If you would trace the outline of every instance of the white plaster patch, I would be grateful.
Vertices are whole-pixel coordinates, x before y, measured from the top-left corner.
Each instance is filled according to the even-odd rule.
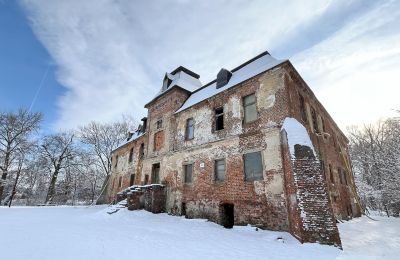
[[[257,195],[261,195],[265,194],[265,190],[264,183],[261,181],[254,181],[254,186],[255,192]]]
[[[266,108],[270,108],[274,106],[275,102],[275,95],[269,95],[266,100]]]

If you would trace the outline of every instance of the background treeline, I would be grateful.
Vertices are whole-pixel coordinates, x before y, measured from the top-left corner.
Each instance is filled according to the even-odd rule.
[[[111,172],[110,152],[126,139],[128,132],[136,128],[136,124],[131,118],[121,116],[121,119],[115,122],[106,124],[94,122],[71,131],[48,134],[41,134],[42,113],[32,113],[27,110],[22,109],[12,112],[0,112],[0,204],[5,205],[25,205],[56,204],[70,205],[95,203],[100,195]]]
[[[396,117],[379,122],[374,125],[365,126],[362,128],[352,128],[348,129],[350,142],[350,150],[357,189],[362,203],[366,210],[384,211],[388,216],[394,216],[399,217],[400,209],[400,118]]]

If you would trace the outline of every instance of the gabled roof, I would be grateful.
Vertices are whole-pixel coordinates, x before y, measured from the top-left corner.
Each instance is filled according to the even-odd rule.
[[[214,80],[202,87],[193,92],[191,96],[185,102],[180,109],[179,109],[174,113],[178,113],[189,108],[190,107],[205,100],[222,92],[238,84],[259,74],[275,67],[287,61],[288,60],[278,60],[274,58],[267,52],[264,52],[259,55],[237,67],[232,70],[231,69],[232,75],[228,83],[222,87],[216,89],[216,80]]]

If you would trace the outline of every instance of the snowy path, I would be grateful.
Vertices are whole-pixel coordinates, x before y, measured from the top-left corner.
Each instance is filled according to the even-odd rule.
[[[143,211],[130,212],[124,209],[112,215],[106,214],[104,207],[78,208],[69,207],[9,208],[0,207],[0,259],[136,259],[325,259],[399,259],[400,253],[400,219],[379,218],[380,221],[375,222],[365,218],[358,219],[339,225],[344,248],[344,252],[333,247],[314,244],[301,244],[286,232],[257,231],[250,227],[234,227],[231,231],[206,220],[192,220],[160,214],[156,215]],[[284,243],[278,240],[277,237],[283,237]]]

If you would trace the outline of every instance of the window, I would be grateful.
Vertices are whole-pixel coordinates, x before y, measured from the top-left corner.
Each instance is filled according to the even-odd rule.
[[[315,110],[313,109],[315,108],[311,108],[311,112],[312,118],[313,128],[315,133],[319,133],[317,118],[317,115]]]
[[[329,165],[329,169],[330,179],[331,183],[334,183],[334,178],[332,170],[332,167],[330,163]]]
[[[134,185],[135,178],[135,174],[131,174],[130,177],[130,186]]]
[[[247,181],[262,180],[263,178],[263,169],[261,152],[254,152],[252,153],[244,154],[244,160],[245,180]]]
[[[144,185],[147,185],[148,183],[149,175],[147,174],[146,173],[144,181]]]
[[[214,168],[215,176],[215,181],[224,181],[225,177],[225,159],[218,159],[220,160],[215,160]]]
[[[158,119],[160,120],[157,120],[156,124],[156,128],[159,129],[163,128],[162,127],[162,119]]]
[[[140,158],[143,158],[144,156],[144,144],[143,142],[140,146],[139,153]]]
[[[152,178],[151,180],[152,184],[158,184],[160,181],[160,165],[158,162],[157,164],[153,164],[152,174]]]
[[[257,119],[256,99],[255,94],[254,93],[243,98],[244,114],[244,122],[246,123],[254,121]]]
[[[115,163],[114,167],[117,168],[118,164],[118,155],[116,155],[115,159]]]
[[[193,118],[189,118],[188,120],[187,118],[186,127],[186,132],[185,134],[186,140],[190,140],[194,138],[194,125]]]
[[[187,164],[189,165],[184,165],[184,183],[192,183],[192,178],[193,168],[193,164]]]
[[[223,107],[221,107],[216,109],[215,110],[215,130],[220,130],[224,129],[224,111]]]
[[[322,131],[323,132],[325,133],[326,131],[324,119],[321,117]]]
[[[122,185],[122,176],[119,177],[119,183],[118,185],[121,189]]]
[[[132,162],[133,158],[133,148],[131,148],[129,154],[129,162]]]
[[[303,121],[306,122],[307,120],[306,112],[305,108],[305,104],[304,97],[301,95],[299,95],[300,109],[300,114]]]
[[[347,173],[344,169],[343,172],[343,177],[345,185],[348,185],[347,178]]]

